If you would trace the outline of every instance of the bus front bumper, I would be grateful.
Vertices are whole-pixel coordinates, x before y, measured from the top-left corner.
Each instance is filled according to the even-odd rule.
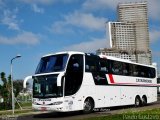
[[[64,110],[64,112],[66,111],[62,108],[64,108],[63,105],[38,105],[32,104],[32,108],[33,110],[42,111],[52,111],[63,112]]]
[[[32,108],[33,110],[42,111],[50,111],[61,112],[65,112],[74,111],[74,107],[70,105],[63,103],[59,105],[38,105],[32,104]]]

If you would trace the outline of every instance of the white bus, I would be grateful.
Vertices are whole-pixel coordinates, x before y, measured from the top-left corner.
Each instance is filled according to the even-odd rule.
[[[49,54],[42,57],[35,73],[32,77],[33,81],[33,99],[32,108],[35,110],[41,110],[54,111],[65,112],[82,110],[86,113],[92,112],[94,108],[99,108],[117,106],[130,105],[134,105],[138,106],[145,105],[149,103],[157,101],[157,78],[156,69],[154,66],[144,65],[136,63],[131,62],[127,60],[120,59],[108,56],[88,54],[80,52],[68,51],[70,52],[61,52],[53,54]]]

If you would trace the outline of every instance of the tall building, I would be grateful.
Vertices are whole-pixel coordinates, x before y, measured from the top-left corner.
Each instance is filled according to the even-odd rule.
[[[151,64],[151,52],[149,46],[149,33],[148,26],[147,7],[147,3],[145,2],[141,2],[143,3],[131,3],[119,4],[117,7],[118,17],[118,21],[116,22],[108,22],[108,24],[110,44],[111,49],[102,48],[98,50],[97,49],[97,54],[103,54],[117,57],[130,60],[134,62],[136,62],[146,64]]]
[[[125,22],[132,22],[134,24],[135,28],[135,35],[136,49],[141,51],[145,51],[148,52],[149,50],[149,35],[148,24],[147,7],[147,3],[145,2],[141,2],[143,3],[133,3],[119,4],[117,8],[118,12],[118,21]]]
[[[108,22],[109,28],[110,44],[111,48],[115,48],[125,50],[135,50],[136,46],[135,37],[135,27],[133,23],[129,22]]]

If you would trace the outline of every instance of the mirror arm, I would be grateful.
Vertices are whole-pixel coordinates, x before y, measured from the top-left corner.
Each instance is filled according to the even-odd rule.
[[[62,77],[66,74],[63,72],[59,74],[57,78],[57,86],[62,86],[61,83]]]
[[[27,81],[30,79],[32,79],[32,76],[28,76],[24,79],[23,84],[23,88],[26,88]]]

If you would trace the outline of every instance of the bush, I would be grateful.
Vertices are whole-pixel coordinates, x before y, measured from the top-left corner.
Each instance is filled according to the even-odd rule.
[[[0,103],[0,110],[11,110],[12,108],[12,103],[8,103],[2,102],[4,103]],[[19,107],[17,103],[15,103],[15,109],[18,109]]]
[[[12,108],[12,105],[9,103],[8,103],[2,102],[4,103],[0,103],[0,110],[8,110]]]

